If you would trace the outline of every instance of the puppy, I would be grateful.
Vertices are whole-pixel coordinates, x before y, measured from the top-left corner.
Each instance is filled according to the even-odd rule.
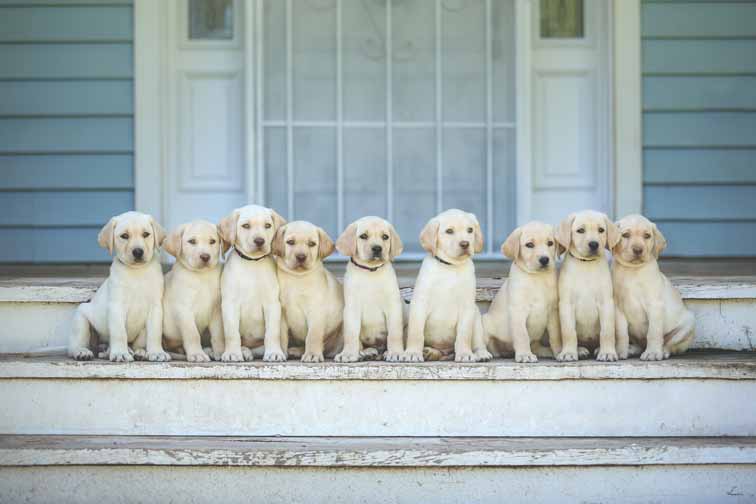
[[[98,236],[99,245],[115,256],[110,268],[110,274],[97,291],[91,301],[80,305],[74,315],[73,328],[69,343],[68,354],[76,360],[90,360],[95,356],[89,346],[91,329],[95,330],[101,342],[108,343],[109,348],[106,354],[110,360],[119,362],[132,361],[135,357],[155,361],[167,361],[171,358],[162,348],[162,327],[163,319],[162,300],[164,284],[158,249],[164,239],[165,234],[162,228],[151,216],[137,212],[126,212],[113,218],[103,227]],[[133,346],[133,353],[129,346],[130,342]]]
[[[578,361],[579,351],[581,357],[588,356],[590,351],[597,351],[597,361],[616,361],[619,357],[626,359],[626,355],[618,355],[615,337],[615,313],[611,275],[603,248],[612,249],[620,239],[615,225],[605,214],[593,211],[582,211],[568,216],[560,225],[557,232],[557,240],[567,252],[560,271],[558,284],[559,308],[561,327],[561,352],[557,354],[557,361]]]
[[[290,337],[297,346],[290,349],[291,356],[300,355],[303,362],[322,362],[325,356],[332,357],[341,351],[343,342],[341,332],[344,307],[343,289],[333,274],[324,267],[322,260],[333,252],[334,244],[324,230],[308,222],[296,221],[285,225],[277,231],[273,244],[273,251],[277,260],[281,302],[283,310],[282,325],[282,340],[287,341]]]
[[[488,311],[482,318],[488,348],[494,356],[510,355],[513,351],[516,362],[537,362],[537,356],[552,356],[561,350],[556,259],[559,255],[558,246],[552,226],[539,222],[531,222],[514,230],[502,245],[502,254],[512,260],[508,279],[498,292]],[[547,330],[551,349],[542,346],[541,340]]]
[[[364,217],[350,224],[336,242],[336,248],[341,254],[350,258],[344,278],[344,295],[345,301],[343,323],[344,350],[334,357],[337,362],[355,362],[361,359],[379,358],[383,356],[384,360],[395,362],[401,358],[403,351],[403,305],[396,276],[391,261],[403,251],[403,245],[393,226],[379,217]]]
[[[165,277],[165,290],[163,300],[163,337],[166,348],[172,351],[183,349],[189,362],[206,362],[211,360],[202,348],[201,335],[205,330],[209,330],[214,355],[223,348],[223,334],[220,281],[222,269],[220,258],[227,249],[218,232],[216,225],[206,221],[198,220],[180,226],[168,235],[162,248],[177,259],[171,270]]]
[[[215,352],[217,359],[219,350],[221,361],[236,362],[254,359],[253,349],[267,361],[285,361],[287,357],[285,340],[281,328],[281,308],[275,262],[271,254],[273,238],[276,231],[287,222],[273,210],[255,205],[250,205],[237,209],[220,221],[219,230],[222,239],[233,246],[234,251],[229,254],[221,276],[221,306],[224,336],[223,342]]]
[[[404,361],[444,360],[453,358],[457,361],[472,362],[491,359],[491,355],[485,348],[480,311],[476,304],[476,286],[475,271],[472,256],[483,249],[483,236],[477,219],[473,214],[452,208],[429,220],[420,235],[420,244],[429,253],[423,261],[415,286],[410,308],[406,351],[403,357]]]
[[[613,250],[614,258],[612,272],[616,310],[616,326],[618,346],[624,354],[639,355],[642,360],[661,360],[685,351],[693,340],[695,320],[693,315],[685,306],[679,293],[660,270],[656,259],[666,247],[666,240],[655,224],[640,215],[630,215],[617,222],[620,240]],[[633,346],[628,352],[630,340],[641,347]],[[640,354],[640,348],[646,349]]]

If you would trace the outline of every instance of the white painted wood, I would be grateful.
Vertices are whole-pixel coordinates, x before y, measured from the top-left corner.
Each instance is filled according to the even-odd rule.
[[[515,25],[517,50],[516,55],[516,114],[518,125],[516,132],[516,204],[517,214],[516,223],[521,224],[531,220],[532,211],[533,129],[532,123],[531,62],[532,25],[532,2],[528,0],[516,0],[516,21]]]
[[[0,435],[0,467],[24,466],[117,465],[188,466],[351,467],[539,467],[625,465],[653,466],[658,465],[756,464],[756,440],[750,437],[724,438],[431,438],[255,437],[186,437],[102,436],[24,436]]]
[[[17,467],[0,469],[0,484],[6,501],[35,503],[68,502],[100,504],[113,503],[148,495],[151,502],[179,502],[191,504],[209,502],[287,504],[303,502],[315,504],[350,504],[354,502],[390,502],[398,504],[415,504],[419,502],[458,503],[553,503],[564,504],[594,502],[633,503],[660,502],[678,504],[725,502],[738,504],[753,502],[756,491],[756,471],[754,465],[720,465],[674,466],[629,467],[625,466],[540,468],[379,468],[368,470],[361,468],[266,468],[110,466],[46,467]]]

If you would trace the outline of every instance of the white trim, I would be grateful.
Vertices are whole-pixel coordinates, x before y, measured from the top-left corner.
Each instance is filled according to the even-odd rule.
[[[641,6],[640,0],[613,0],[614,19],[613,24],[613,105],[614,127],[613,147],[615,156],[614,199],[614,212],[617,219],[629,214],[642,212],[642,150],[641,33],[640,28]]]
[[[258,159],[261,142],[256,138],[257,124],[262,118],[261,103],[261,95],[257,93],[259,87],[261,90],[262,83],[259,79],[260,60],[262,55],[256,28],[259,13],[255,9],[256,4],[242,1],[243,6],[241,15],[244,19],[244,52],[247,64],[243,64],[244,82],[243,92],[244,102],[244,115],[243,122],[245,130],[244,139],[245,164],[244,185],[248,201],[263,204],[263,182],[261,174],[257,174]],[[255,55],[253,65],[251,55]]]
[[[516,79],[516,170],[516,225],[521,224],[530,220],[532,191],[532,152],[531,129],[531,7],[531,0],[516,0],[515,9]]]

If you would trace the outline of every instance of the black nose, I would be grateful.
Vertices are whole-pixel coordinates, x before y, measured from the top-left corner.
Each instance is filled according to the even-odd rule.
[[[549,257],[545,256],[543,256],[539,258],[539,261],[542,266],[545,266],[549,264]]]
[[[206,253],[204,253],[200,255],[201,260],[206,263],[209,262],[210,258],[210,255]]]
[[[259,247],[265,244],[265,239],[261,237],[258,237],[254,239],[254,243]]]
[[[144,255],[144,250],[141,248],[134,248],[132,251],[132,255],[137,259],[141,259]]]
[[[372,248],[373,253],[377,255],[377,254],[381,254],[383,249],[382,250],[382,246],[378,245],[373,245]]]
[[[632,250],[634,254],[640,256],[643,252],[643,248],[639,247],[632,247]]]
[[[598,249],[599,247],[599,243],[596,241],[590,241],[589,244],[590,249],[594,251]]]
[[[301,253],[295,256],[298,262],[303,263],[301,262],[305,262],[306,258],[307,258],[305,254],[301,254]]]
[[[461,241],[459,244],[462,249],[468,249],[470,244],[469,241]]]

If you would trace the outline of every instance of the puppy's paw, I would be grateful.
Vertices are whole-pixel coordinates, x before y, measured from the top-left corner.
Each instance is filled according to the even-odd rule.
[[[242,351],[225,351],[221,357],[221,361],[226,362],[242,362],[245,360]]]
[[[112,362],[131,362],[135,359],[129,351],[122,352],[118,351],[115,352],[111,349],[109,352],[109,360]]]
[[[302,362],[315,363],[324,362],[324,356],[322,353],[306,352],[302,355],[301,360]]]
[[[618,360],[619,356],[615,350],[609,350],[603,351],[599,350],[596,357],[596,360],[606,362],[614,362]]]
[[[147,355],[147,360],[151,362],[167,362],[171,360],[171,356],[164,351],[158,351],[156,352],[149,352]]]
[[[665,356],[663,351],[646,350],[640,355],[640,359],[646,361],[659,361],[664,360]]]
[[[241,351],[243,358],[244,361],[250,361],[254,360],[254,355],[252,350],[246,347],[241,347]]]
[[[147,360],[147,354],[148,356],[146,349],[142,348],[138,348],[132,352],[130,352],[133,356],[135,360],[139,361],[143,361]]]
[[[334,357],[334,361],[337,362],[343,363],[358,362],[360,359],[360,353],[358,352],[347,351],[343,351]]]
[[[86,348],[80,348],[69,351],[69,356],[75,360],[84,361],[92,360],[94,357],[94,353],[90,350]]]
[[[423,353],[419,352],[405,351],[401,356],[401,362],[423,362],[424,360]]]
[[[443,359],[444,355],[441,351],[431,347],[424,347],[423,352],[423,359],[426,361],[438,361]]]
[[[556,360],[562,362],[573,362],[578,360],[578,352],[563,351],[556,355]]]
[[[586,347],[578,347],[578,356],[580,359],[584,359],[590,357],[591,353]]]
[[[216,361],[220,361],[221,359],[222,354],[221,353],[217,353],[210,347],[209,347],[202,348],[206,355],[208,355],[211,360]]]
[[[619,360],[626,360],[628,357],[629,352],[627,351],[618,351],[617,354]]]
[[[477,360],[474,353],[470,352],[458,352],[460,353],[455,353],[455,359],[453,359],[457,362],[476,362]]]
[[[527,353],[517,353],[515,356],[515,361],[519,363],[534,363],[538,361],[537,356],[531,352]]]
[[[493,355],[487,350],[480,350],[476,352],[475,351],[475,355],[476,361],[481,362],[487,362],[493,359]]]
[[[371,347],[365,349],[359,353],[360,360],[380,360],[382,354],[375,348]]]
[[[211,359],[209,355],[203,351],[199,352],[189,353],[186,356],[186,360],[189,362],[210,362]]]
[[[271,350],[266,350],[262,359],[267,362],[284,362],[287,360],[287,356],[282,350],[278,349]]]
[[[403,353],[401,352],[391,352],[387,350],[383,355],[383,360],[387,362],[398,362],[402,361]]]

